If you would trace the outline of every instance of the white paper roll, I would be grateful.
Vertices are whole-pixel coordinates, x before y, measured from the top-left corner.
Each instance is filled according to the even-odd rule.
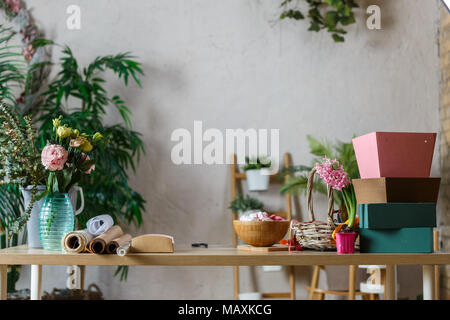
[[[121,247],[117,248],[117,250],[116,252],[118,256],[125,256],[129,251],[131,247],[131,241],[122,245]]]
[[[106,214],[104,215],[100,215],[92,218],[88,220],[86,225],[89,233],[95,236],[101,235],[102,234],[109,230],[114,224],[114,222],[111,216]]]

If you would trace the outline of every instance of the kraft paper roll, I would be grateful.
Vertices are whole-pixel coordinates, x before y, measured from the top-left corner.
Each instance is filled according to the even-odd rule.
[[[112,226],[109,230],[102,234],[94,238],[89,244],[89,251],[93,253],[100,254],[105,252],[106,250],[107,244],[111,242],[111,241],[120,237],[124,234],[120,226],[114,225],[116,226]]]
[[[90,242],[93,239],[93,235],[88,232],[87,229],[82,230],[70,232],[65,235],[62,240],[62,246],[65,251],[69,253],[80,253],[85,251]]]
[[[110,254],[112,254],[116,253],[117,248],[121,247],[124,244],[131,241],[132,238],[130,234],[125,234],[120,237],[113,240],[107,244],[106,248],[106,252]]]

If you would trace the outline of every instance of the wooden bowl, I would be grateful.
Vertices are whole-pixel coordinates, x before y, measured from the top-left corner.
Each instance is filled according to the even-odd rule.
[[[259,247],[271,246],[276,243],[283,239],[289,229],[290,221],[244,221],[234,220],[233,225],[234,229],[241,240],[247,244],[254,246]]]

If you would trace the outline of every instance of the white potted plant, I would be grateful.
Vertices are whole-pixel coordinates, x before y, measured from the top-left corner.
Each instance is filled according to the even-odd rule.
[[[270,177],[270,173],[271,161],[266,157],[259,157],[253,158],[245,157],[246,165],[244,166],[244,170],[246,174],[248,190],[251,191],[263,191],[268,190]]]

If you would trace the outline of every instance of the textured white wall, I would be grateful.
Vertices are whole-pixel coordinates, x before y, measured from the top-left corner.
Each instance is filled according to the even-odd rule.
[[[280,128],[280,152],[291,151],[295,164],[309,163],[311,159],[305,139],[306,133],[321,138],[351,139],[353,134],[360,135],[374,130],[395,131],[439,131],[439,67],[437,37],[438,25],[438,0],[359,1],[362,8],[357,10],[358,23],[350,27],[344,44],[335,44],[325,32],[319,34],[306,31],[308,22],[278,21],[278,1],[246,0],[164,0],[99,0],[95,1],[55,0],[28,0],[28,4],[38,22],[57,43],[69,45],[83,65],[99,55],[130,51],[143,62],[146,75],[141,89],[134,85],[124,90],[117,81],[112,81],[109,87],[124,97],[134,113],[133,120],[136,129],[144,134],[147,154],[131,182],[148,201],[144,227],[138,233],[166,233],[174,236],[177,244],[189,244],[195,241],[226,245],[231,243],[229,168],[224,165],[208,166],[204,165],[176,166],[170,162],[171,132],[177,128],[193,129],[193,120],[203,120],[205,128]],[[232,268],[135,267],[130,270],[128,282],[122,283],[112,277],[114,267],[88,268],[88,282],[97,282],[108,298],[126,299],[163,298],[186,299],[232,299]],[[420,283],[408,283],[412,273],[420,280],[420,269],[409,267],[400,269],[401,295],[413,297],[421,290]],[[288,288],[287,273],[267,273],[258,285],[260,289],[279,291]],[[365,8],[371,4],[380,4],[382,16],[382,31],[369,31],[365,25]],[[335,267],[322,277],[321,287],[333,284],[333,288],[345,288],[347,281],[346,268]],[[64,286],[64,267],[45,267],[44,290]],[[66,28],[66,9],[69,4],[81,5],[82,20],[81,31],[71,31]],[[310,281],[311,268],[297,268],[297,291],[299,299],[307,297],[302,287]],[[271,196],[263,196],[270,209],[281,209],[284,203],[274,188]],[[242,274],[243,290],[253,290],[250,274],[246,269]],[[432,175],[439,176],[439,156],[436,152]],[[28,279],[25,271],[19,286],[27,286]],[[118,119],[116,113],[110,113],[109,122]],[[306,202],[300,198],[300,208],[306,208]],[[308,219],[301,211],[298,217]]]

